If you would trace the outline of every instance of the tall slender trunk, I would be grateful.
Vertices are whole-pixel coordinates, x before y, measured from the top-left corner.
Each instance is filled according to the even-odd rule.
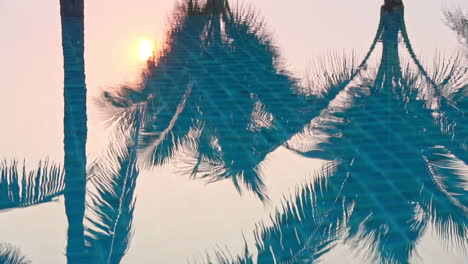
[[[376,77],[375,86],[378,90],[389,89],[393,86],[393,82],[398,81],[401,76],[401,72],[400,65],[398,45],[399,41],[399,34],[401,30],[401,26],[403,21],[403,9],[399,10],[387,10],[384,5],[381,10],[381,21],[383,28],[381,38],[383,48],[381,61],[380,62],[380,66]]]
[[[64,61],[64,146],[65,157],[64,159],[65,179],[65,207],[69,225],[68,232],[67,259],[69,263],[86,263],[85,258],[84,231],[83,222],[85,207],[86,183],[86,149],[87,127],[86,100],[86,91],[84,67],[84,0],[60,0],[62,31],[62,42]]]

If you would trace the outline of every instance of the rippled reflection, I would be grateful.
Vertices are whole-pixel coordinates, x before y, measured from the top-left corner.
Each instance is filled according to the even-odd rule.
[[[139,104],[143,105],[144,117],[139,145],[143,152],[143,161],[146,166],[159,165],[176,158],[181,172],[196,178],[208,177],[213,181],[230,178],[240,192],[242,183],[262,200],[267,199],[259,164],[266,156],[300,130],[326,105],[327,98],[301,95],[296,94],[298,82],[282,69],[277,49],[271,44],[271,37],[266,33],[261,20],[253,10],[240,7],[232,9],[227,1],[208,1],[204,4],[188,1],[177,8],[172,23],[166,48],[156,61],[149,61],[147,71],[140,86],[134,89],[124,87],[112,93],[104,93],[104,101],[123,110],[115,111],[119,114]],[[333,88],[321,93],[326,94],[337,89]]]
[[[468,172],[466,161],[467,122],[465,98],[454,96],[466,87],[466,68],[459,57],[437,62],[432,76],[426,72],[414,55],[404,24],[403,4],[394,3],[382,6],[380,25],[376,38],[383,46],[382,58],[376,68],[362,63],[362,70],[353,81],[307,129],[288,143],[288,147],[297,149],[307,156],[324,158],[334,162],[317,175],[318,180],[298,191],[295,198],[288,201],[276,215],[272,227],[261,227],[256,231],[258,256],[247,250],[245,254],[235,259],[220,251],[217,260],[209,263],[252,263],[255,259],[259,263],[312,263],[330,250],[340,240],[366,255],[376,263],[409,263],[418,241],[432,223],[438,235],[449,245],[463,252],[467,247],[468,215],[468,196],[466,190],[466,176]],[[400,35],[413,63],[401,64],[399,50]],[[304,144],[317,135],[326,140],[318,144]],[[335,67],[335,76],[347,75],[342,67]]]
[[[65,123],[65,172],[60,166],[44,161],[31,171],[16,161],[0,163],[0,211],[50,202],[64,193],[69,224],[67,255],[69,263],[120,263],[129,248],[132,237],[136,182],[141,170],[170,163],[175,164],[180,174],[196,179],[205,178],[210,181],[231,180],[238,191],[249,190],[265,203],[269,200],[261,164],[269,153],[282,146],[304,157],[322,159],[325,165],[285,200],[272,217],[273,224],[259,223],[256,227],[254,248],[247,246],[243,254],[233,257],[228,250],[216,250],[215,258],[207,258],[207,263],[313,263],[341,244],[348,245],[376,263],[409,263],[422,236],[432,227],[441,240],[462,253],[466,251],[468,236],[468,114],[466,54],[462,51],[450,57],[438,55],[432,67],[425,67],[417,58],[406,29],[402,0],[385,0],[380,12],[380,20],[374,40],[361,62],[357,64],[355,55],[333,53],[322,58],[302,83],[283,68],[279,51],[265,28],[262,18],[251,8],[230,5],[227,0],[186,1],[179,4],[173,14],[165,48],[148,61],[140,83],[134,86],[123,86],[103,93],[97,102],[106,115],[111,134],[105,152],[87,166],[86,178],[82,175],[85,162],[86,114],[84,77],[82,17],[77,23],[77,15],[63,16],[65,88],[77,94],[65,93],[66,108]],[[446,18],[451,28],[466,40],[466,20],[461,12],[446,11]],[[0,262],[11,259],[12,263],[29,263],[13,246],[0,244]],[[377,64],[372,63],[377,48],[383,49]],[[76,45],[82,56],[78,59],[71,53]],[[82,68],[77,72],[73,62]]]

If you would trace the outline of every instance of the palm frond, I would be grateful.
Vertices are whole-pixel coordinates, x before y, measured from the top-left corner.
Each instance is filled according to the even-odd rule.
[[[143,159],[145,163],[149,167],[166,163],[169,159],[173,157],[178,150],[182,147],[182,138],[185,132],[189,133],[185,130],[191,126],[185,125],[190,121],[180,117],[186,109],[187,102],[192,91],[193,84],[189,83],[185,92],[177,106],[174,110],[174,112],[162,112],[165,110],[170,110],[157,106],[149,108],[148,112],[148,116],[154,117],[155,120],[149,120],[142,130],[139,140],[139,147],[145,150],[143,152],[144,156]],[[184,129],[180,129],[182,126]]]
[[[259,254],[253,254],[246,245],[243,254],[238,256],[233,256],[226,250],[215,250],[215,256],[214,261],[208,258],[208,263],[236,264],[259,263],[314,263],[319,261],[322,256],[334,247],[336,241],[342,233],[344,225],[347,220],[349,208],[343,208],[343,201],[337,199],[341,190],[339,186],[328,185],[329,177],[336,177],[337,164],[329,163],[313,176],[311,183],[300,186],[290,198],[286,198],[279,209],[271,217],[272,225],[262,223],[258,224],[254,232],[256,250]],[[338,182],[346,179],[339,176]]]
[[[256,240],[256,246],[259,252],[258,257],[258,263],[313,263],[319,260],[327,252],[333,248],[347,219],[344,219],[346,208],[342,208],[342,201],[336,200],[339,190],[338,186],[330,186],[328,183],[330,177],[335,177],[336,166],[332,163],[323,168],[318,174],[314,176],[314,180],[311,184],[307,184],[298,189],[292,198],[284,203],[281,210],[277,211],[273,217],[273,226],[267,227],[263,225],[259,225],[255,234]]]
[[[468,85],[468,80],[466,76],[468,69],[462,62],[463,58],[458,53],[449,57],[438,54],[436,54],[433,66],[429,68],[428,74],[433,82],[429,83],[426,78],[413,69],[408,64],[404,67],[401,80],[402,99],[409,114],[417,117],[426,124],[426,130],[430,131],[431,139],[434,144],[444,146],[450,150],[454,155],[466,162],[468,161],[468,124],[467,108],[464,103],[464,98],[462,94],[466,92],[466,88]]]
[[[338,100],[337,95],[341,92],[348,93],[344,90],[361,70],[367,70],[367,57],[364,65],[358,70],[354,53],[348,56],[344,51],[341,55],[335,51],[318,58],[309,65],[305,77],[302,93],[316,95],[319,99],[315,99],[310,122],[303,129],[284,144],[285,147],[301,155],[310,156],[318,158],[319,153],[311,153],[313,149],[318,141],[326,141],[328,137],[327,134],[322,132],[326,130],[330,132],[334,129],[326,126],[331,124],[328,119],[333,117],[326,114],[330,109],[333,102]]]
[[[17,160],[9,161],[3,160],[0,164],[0,210],[24,207],[30,206],[52,201],[63,194],[65,186],[64,181],[64,172],[61,166],[50,162],[47,159],[39,162],[36,169],[28,171],[24,161],[22,166]]]
[[[86,216],[85,239],[87,246],[93,250],[97,263],[119,263],[128,249],[132,234],[132,222],[135,203],[134,192],[139,171],[137,166],[138,138],[141,122],[141,110],[137,107],[134,111],[131,119],[119,121],[115,129],[115,133],[104,157],[94,161],[89,170],[90,179],[89,198],[90,202]]]
[[[183,175],[189,175],[195,179],[207,179],[209,183],[225,180],[232,180],[234,187],[242,195],[244,187],[255,194],[262,201],[267,201],[268,197],[260,172],[259,163],[259,159],[247,150],[242,149],[241,144],[233,145],[238,150],[224,149],[219,144],[219,134],[206,131],[210,130],[201,126],[190,131],[186,137],[182,140],[180,150],[176,164],[179,173]],[[227,145],[226,142],[223,146]]]
[[[96,104],[101,111],[102,118],[106,123],[109,126],[113,125],[121,119],[125,120],[130,118],[133,113],[135,108],[139,106],[144,105],[148,100],[145,94],[141,91],[140,84],[134,86],[126,85],[125,84],[117,88],[109,91],[104,91],[99,97],[94,100]]]
[[[339,91],[343,90],[357,72],[357,62],[354,53],[348,54],[344,52],[340,55],[337,51],[333,51],[324,56],[316,58],[315,60],[310,63],[306,71],[304,83],[304,89],[303,93],[316,95],[320,97],[325,97],[327,94],[329,98],[334,98]]]
[[[244,245],[244,250],[243,255],[234,256],[228,249],[216,249],[214,253],[214,256],[207,254],[205,258],[202,257],[195,261],[194,264],[202,264],[200,263],[209,264],[254,264],[254,258],[252,254],[248,249],[247,244]]]
[[[413,116],[407,114],[404,105],[393,93],[385,92],[371,94],[371,87],[350,88],[346,91],[348,104],[330,109],[322,115],[315,128],[328,136],[315,147],[314,152],[307,155],[316,155],[319,150],[323,154],[319,157],[335,160],[342,160],[342,165],[336,175],[347,175],[347,180],[340,195],[353,209],[348,222],[345,242],[351,245],[354,250],[362,252],[377,263],[406,263],[414,251],[418,239],[426,228],[427,218],[422,221],[414,220],[415,204],[420,203],[418,190],[432,179],[427,174],[426,162],[420,154],[429,141],[419,127],[431,127],[434,120],[416,121]],[[335,175],[329,181],[334,181]]]
[[[23,256],[20,250],[21,249],[16,248],[9,244],[0,244],[0,263],[5,264],[30,264],[32,263],[27,257]]]
[[[464,44],[468,46],[468,15],[460,8],[456,8],[452,10],[444,10],[444,14],[446,25],[455,32],[456,32],[460,39],[460,41],[464,42]]]
[[[449,244],[455,245],[463,250],[467,249],[468,244],[467,240],[468,236],[468,181],[465,176],[468,175],[468,165],[458,159],[446,149],[442,147],[434,147],[426,151],[425,156],[427,162],[428,168],[433,180],[433,185],[426,185],[422,193],[424,207],[422,208],[428,219],[434,224],[437,234]],[[430,195],[426,194],[430,189]]]
[[[434,60],[430,69],[430,73],[431,79],[435,81],[438,85],[438,89],[440,90],[440,94],[446,98],[451,98],[451,95],[468,84],[468,79],[467,75],[468,71],[468,67],[465,63],[466,59],[460,51],[450,56],[440,53],[435,53]]]
[[[253,6],[245,6],[238,2],[236,6],[230,10],[230,19],[232,20],[230,24],[234,28],[231,28],[233,32],[238,32],[238,34],[248,34],[256,37],[258,42],[266,45],[270,45],[272,53],[276,53],[276,49],[272,45],[272,38],[270,33],[268,32],[264,18],[263,18]]]

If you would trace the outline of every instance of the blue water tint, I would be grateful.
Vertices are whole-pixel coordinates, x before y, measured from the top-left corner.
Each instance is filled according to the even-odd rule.
[[[88,161],[86,177],[80,177],[80,166],[87,160],[70,158],[84,153],[86,111],[82,99],[86,91],[66,102],[66,110],[81,106],[78,117],[65,116],[65,132],[70,134],[65,141],[65,173],[60,166],[45,161],[30,173],[16,161],[0,163],[0,210],[23,207],[48,202],[65,193],[65,204],[69,222],[67,255],[69,263],[120,263],[131,246],[137,179],[141,170],[154,168],[172,162],[177,163],[177,173],[194,180],[205,179],[209,182],[230,180],[239,193],[250,192],[263,203],[269,204],[268,191],[260,165],[273,150],[284,147],[305,158],[322,159],[324,165],[305,183],[288,196],[272,216],[272,224],[259,222],[255,230],[253,247],[246,244],[243,254],[231,254],[229,249],[205,249],[216,253],[199,261],[205,263],[315,263],[342,244],[364,254],[371,263],[409,263],[422,237],[431,227],[443,242],[465,254],[468,243],[468,115],[466,49],[449,58],[439,56],[431,68],[426,68],[416,56],[406,29],[403,2],[398,0],[386,1],[380,11],[380,20],[374,41],[359,64],[353,54],[329,55],[306,86],[283,67],[280,55],[258,14],[253,9],[231,6],[227,0],[186,1],[176,7],[165,48],[148,61],[140,82],[133,86],[121,86],[111,91],[104,91],[98,101],[111,131],[106,152],[96,160]],[[16,254],[18,261],[10,263],[27,263],[15,248],[0,244],[0,261]],[[65,89],[74,87],[73,76],[77,74],[79,83],[84,85],[84,67],[80,72],[65,73]],[[466,38],[456,21],[456,13],[448,13],[453,20],[452,28]],[[377,52],[377,45],[383,52],[375,65],[369,61]],[[65,64],[69,66],[66,48],[73,50],[73,43],[64,43]],[[79,139],[71,140],[75,130]]]
[[[298,84],[287,72],[281,69],[277,51],[270,43],[270,37],[264,33],[262,25],[256,22],[257,16],[252,10],[243,10],[231,11],[227,3],[220,1],[208,1],[206,5],[189,4],[180,7],[180,13],[169,33],[169,43],[163,54],[154,61],[150,61],[141,86],[135,90],[123,88],[115,94],[104,93],[104,100],[116,107],[129,109],[136,104],[144,104],[144,122],[138,146],[146,153],[143,161],[146,166],[160,165],[177,155],[183,155],[186,162],[183,168],[195,178],[209,177],[213,180],[231,179],[240,191],[242,183],[258,195],[261,200],[267,199],[261,177],[257,169],[258,164],[271,152],[300,130],[325,106],[326,99],[295,94],[294,89]]]

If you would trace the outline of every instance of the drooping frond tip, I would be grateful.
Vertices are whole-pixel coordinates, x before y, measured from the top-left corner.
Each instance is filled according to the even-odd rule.
[[[32,263],[27,257],[23,256],[20,250],[9,244],[0,244],[0,263],[5,264],[30,264]]]
[[[62,195],[65,187],[64,178],[64,172],[61,166],[50,162],[48,159],[39,162],[36,169],[28,171],[24,161],[22,166],[15,160],[9,162],[5,160],[0,163],[0,210],[30,206],[51,201],[61,195]]]
[[[138,107],[133,114],[133,118],[117,126],[115,134],[110,143],[108,149],[103,158],[96,160],[89,170],[90,184],[88,190],[90,203],[86,215],[85,235],[86,245],[93,249],[93,254],[96,260],[100,263],[119,263],[128,249],[132,234],[133,213],[135,204],[134,192],[136,187],[136,180],[139,174],[137,161],[138,145],[138,139],[141,121],[141,114]]]
[[[327,188],[324,183],[328,177],[332,177],[336,169],[336,164],[329,163],[313,176],[309,184],[298,187],[291,197],[284,200],[282,204],[271,217],[273,226],[262,222],[256,225],[254,232],[256,255],[245,242],[244,250],[240,255],[234,256],[227,250],[215,249],[214,257],[207,257],[204,263],[240,264],[261,263],[313,263],[317,261],[327,252],[332,249],[339,234],[343,219],[343,215],[340,209],[340,205],[336,203],[333,195],[329,196],[324,193],[322,188]]]
[[[444,10],[444,14],[445,22],[449,28],[453,30],[458,36],[463,43],[464,45],[468,46],[468,14],[465,12],[460,8],[454,8],[456,9],[448,10]]]

